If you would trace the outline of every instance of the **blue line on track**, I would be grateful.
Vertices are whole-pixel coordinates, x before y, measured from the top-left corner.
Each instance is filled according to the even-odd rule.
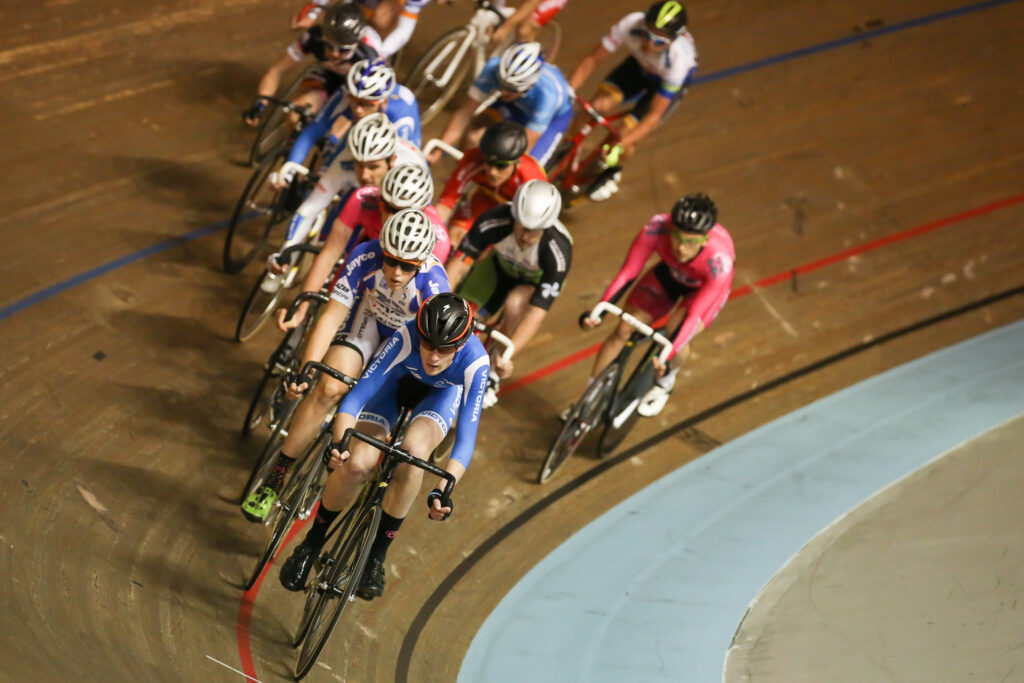
[[[841,47],[876,37],[998,6],[1020,0],[988,0],[938,13],[800,49],[697,77],[691,82],[695,85],[710,82],[798,58]],[[228,221],[224,220],[175,238],[169,239],[129,255],[114,260],[44,288],[0,309],[0,322],[18,312],[75,286],[116,269],[183,243],[205,236],[226,227]]]

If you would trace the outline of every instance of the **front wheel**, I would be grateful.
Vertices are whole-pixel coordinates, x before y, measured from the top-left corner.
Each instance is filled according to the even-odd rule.
[[[593,382],[589,385],[580,399],[570,410],[562,429],[549,450],[539,471],[537,479],[538,483],[545,483],[568,459],[591,430],[600,420],[617,383],[619,367],[614,363],[604,369]]]
[[[286,160],[288,152],[287,148],[281,147],[267,155],[251,175],[235,208],[227,230],[222,256],[224,270],[230,274],[238,273],[253,260],[266,243],[270,231],[278,219],[279,192],[270,181],[270,175]]]
[[[608,409],[605,418],[605,426],[598,441],[597,454],[599,458],[608,455],[619,446],[639,419],[639,414],[636,409],[642,399],[654,384],[654,367],[650,359],[653,355],[653,349],[650,349]]]
[[[421,109],[421,125],[425,126],[440,112],[456,93],[467,76],[472,66],[474,53],[470,28],[463,26],[450,30],[433,43],[414,65],[404,83],[415,95]],[[461,60],[453,66],[453,62],[466,43],[466,47]],[[439,83],[451,67],[451,77]]]
[[[238,342],[246,342],[257,333],[271,316],[285,293],[287,273],[279,275],[272,275],[265,269],[263,273],[254,285],[246,301],[236,326],[235,337]]]
[[[324,647],[347,604],[354,599],[353,595],[362,575],[382,514],[381,505],[377,503],[364,510],[346,535],[337,542],[326,562],[327,570],[324,577],[318,576],[309,590],[320,594],[315,597],[315,603],[306,621],[305,636],[302,642],[296,666],[296,679],[302,679],[310,670]]]

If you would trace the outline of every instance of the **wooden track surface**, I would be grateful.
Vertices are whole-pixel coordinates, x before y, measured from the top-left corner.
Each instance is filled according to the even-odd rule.
[[[446,526],[430,525],[415,511],[390,554],[387,597],[371,605],[354,604],[353,621],[335,635],[313,680],[453,680],[475,630],[511,584],[575,530],[628,495],[712,447],[821,396],[895,365],[1024,316],[1024,296],[1010,295],[972,309],[970,304],[1024,285],[1024,157],[1022,3],[1009,1],[698,83],[675,116],[644,143],[613,201],[579,206],[566,220],[576,239],[573,273],[536,342],[516,360],[520,377],[597,342],[606,330],[585,335],[575,326],[578,313],[597,299],[644,219],[687,191],[711,193],[737,246],[736,291],[811,263],[813,269],[734,298],[698,341],[676,394],[661,416],[642,422],[621,450],[647,445],[534,514],[530,508],[597,465],[589,456],[573,458],[547,487],[531,482],[558,425],[553,416],[582,390],[590,361],[579,362],[507,395],[484,418],[477,455],[459,491],[457,514]],[[263,540],[262,530],[244,521],[233,502],[255,453],[254,442],[239,443],[236,433],[262,364],[276,340],[270,332],[241,347],[230,340],[237,313],[254,275],[226,276],[219,269],[222,232],[169,248],[59,291],[0,319],[0,468],[5,494],[0,502],[0,680],[242,680],[209,657],[239,668],[240,642],[250,647],[260,681],[288,677],[294,656],[286,643],[301,605],[269,576],[253,608],[250,634],[239,630],[240,588]],[[288,41],[288,5],[264,0],[20,3],[4,10],[0,43],[5,179],[3,185],[4,309],[74,276],[226,218],[249,172],[241,165],[251,134],[238,123],[262,71]],[[965,6],[952,0],[889,2],[693,0],[688,6],[703,76]],[[566,30],[558,61],[567,72],[615,20],[643,3],[573,1],[558,19]],[[429,6],[413,41],[413,53],[469,11]],[[905,238],[826,264],[821,260],[895,234]],[[666,429],[736,397],[742,398],[671,434]],[[906,327],[906,333],[841,358],[837,354]],[[744,398],[745,392],[793,374],[792,381]],[[958,220],[911,236],[904,231],[952,217]],[[962,312],[914,329],[917,324],[962,308]]]

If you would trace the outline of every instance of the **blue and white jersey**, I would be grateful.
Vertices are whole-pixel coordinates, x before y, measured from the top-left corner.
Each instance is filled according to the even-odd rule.
[[[346,88],[341,88],[330,98],[314,119],[301,132],[293,145],[288,160],[302,164],[312,147],[324,136],[328,134],[335,121],[342,116],[351,120],[353,116],[348,101],[348,93]],[[414,143],[417,147],[421,147],[421,126],[417,100],[412,92],[404,86],[398,85],[390,96],[384,113],[396,127],[399,137]]]
[[[378,240],[370,240],[354,248],[341,274],[332,288],[331,298],[347,306],[351,315],[361,303],[365,311],[387,330],[382,330],[384,337],[414,318],[424,300],[437,293],[450,291],[450,285],[443,265],[433,255],[429,256],[406,286],[398,290],[390,289],[382,271],[382,250]]]
[[[346,396],[338,410],[357,418],[368,401],[379,392],[393,391],[399,379],[407,375],[437,390],[446,390],[450,387],[461,387],[461,396],[457,419],[458,428],[451,458],[467,467],[472,457],[490,366],[487,352],[477,337],[471,336],[467,343],[457,351],[450,366],[436,375],[428,375],[424,369],[419,350],[420,336],[414,319],[394,333],[370,364],[357,384]]]
[[[554,119],[560,116],[568,116],[572,109],[571,89],[558,67],[552,64],[546,63],[542,67],[541,76],[537,83],[521,96],[510,102],[504,104],[522,113],[522,123],[530,130],[543,133]],[[473,99],[482,102],[499,89],[498,72],[500,57],[495,56],[488,60],[484,68],[469,90],[469,94]]]

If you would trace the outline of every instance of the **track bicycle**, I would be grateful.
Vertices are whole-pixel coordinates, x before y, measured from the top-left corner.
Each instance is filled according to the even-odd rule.
[[[403,82],[416,96],[421,108],[421,125],[425,126],[441,111],[469,77],[475,78],[481,72],[490,54],[498,53],[505,45],[491,50],[490,32],[497,28],[514,12],[513,8],[498,9],[490,0],[476,0],[477,10],[465,25],[451,29],[433,42],[413,66]],[[561,39],[561,29],[557,22],[551,21],[544,28],[551,27],[541,41],[545,53],[552,54],[557,50]]]
[[[403,463],[412,465],[444,479],[446,483],[441,498],[441,506],[450,506],[455,477],[439,467],[412,455],[400,447],[401,437],[410,417],[410,406],[403,405],[399,418],[388,439],[390,444],[351,428],[346,431],[341,441],[335,444],[327,443],[322,462],[328,461],[332,448],[344,452],[354,437],[381,451],[381,456],[375,473],[364,486],[358,498],[329,533],[325,549],[329,544],[331,549],[322,554],[314,565],[314,573],[308,584],[305,605],[294,643],[300,649],[296,666],[296,679],[302,679],[315,663],[348,603],[354,600],[381,517],[384,496],[397,467]]]
[[[288,289],[302,282],[302,278],[323,245],[321,234],[330,210],[330,206],[317,216],[304,243],[295,244],[285,249],[276,257],[275,262],[285,267],[284,273],[273,273],[266,266],[254,284],[245,302],[236,325],[235,338],[237,342],[245,342],[252,338],[272,316]]]
[[[296,519],[306,520],[313,512],[323,486],[323,477],[330,454],[332,420],[326,422],[318,437],[294,464],[294,470],[276,502],[264,521],[264,525],[274,527],[263,553],[245,585],[245,590],[250,589],[257,581],[265,568],[278,553],[289,529]],[[307,393],[312,391],[322,375],[326,374],[350,386],[354,386],[357,380],[336,370],[325,364],[310,360],[302,367],[300,383],[308,383]],[[276,460],[277,450],[271,450],[266,466],[253,471],[243,497],[260,486],[273,467]],[[291,410],[299,402],[294,401]]]
[[[260,96],[256,99],[266,102],[268,106],[263,111],[249,155],[248,165],[254,166],[262,161],[268,153],[285,143],[297,134],[296,126],[307,123],[315,113],[309,105],[296,105],[292,101],[315,67],[309,67],[300,73],[279,96]],[[289,114],[294,114],[296,118],[291,118]]]
[[[318,292],[301,292],[290,308],[285,320],[290,320],[301,304],[309,302],[309,310],[305,319],[296,327],[288,331],[263,366],[263,374],[248,408],[241,430],[242,439],[246,438],[261,424],[265,424],[272,432],[276,429],[282,415],[282,407],[285,403],[283,386],[279,380],[289,373],[299,370],[300,351],[307,335],[315,324],[320,308],[328,302],[328,295],[322,290]]]
[[[246,267],[263,249],[273,228],[291,215],[315,184],[317,179],[298,175],[285,187],[279,189],[274,182],[274,175],[288,158],[293,143],[299,132],[312,118],[307,106],[294,107],[288,102],[282,102],[274,109],[297,113],[300,119],[292,133],[287,139],[264,155],[251,175],[235,207],[228,225],[222,256],[223,269],[230,274],[236,274]],[[313,167],[322,150],[322,143],[317,145],[311,153],[308,166]]]
[[[597,456],[602,457],[612,452],[624,439],[640,415],[636,411],[641,399],[654,386],[655,376],[653,358],[657,353],[662,362],[666,362],[673,344],[663,334],[611,303],[601,301],[587,316],[598,321],[605,312],[612,312],[636,330],[615,359],[594,378],[580,398],[570,409],[561,430],[546,455],[537,476],[538,483],[545,483],[568,459],[588,434],[599,425],[603,427],[597,446]],[[640,346],[645,344],[647,348],[627,379],[623,382],[630,356]]]
[[[562,141],[545,166],[549,181],[557,187],[563,196],[563,207],[569,208],[590,193],[607,167],[603,162],[602,152],[604,148],[612,148],[620,141],[621,135],[614,123],[629,112],[623,112],[606,116],[597,111],[592,105],[578,94],[574,94],[575,103],[590,118],[571,138]]]

